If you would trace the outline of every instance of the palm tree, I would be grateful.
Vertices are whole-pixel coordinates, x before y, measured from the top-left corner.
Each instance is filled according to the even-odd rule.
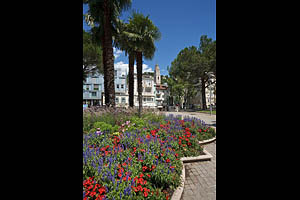
[[[129,88],[128,94],[129,92],[129,105],[130,107],[134,107],[134,64],[135,60],[134,41],[131,39],[135,37],[130,37],[133,35],[128,28],[128,24],[124,23],[120,20],[119,20],[117,28],[117,32],[115,40],[115,46],[124,51],[126,56],[128,55],[129,63],[129,72],[128,76]]]
[[[134,11],[132,15],[129,19],[129,23],[127,27],[129,32],[127,34],[133,44],[132,48],[135,54],[137,66],[137,75],[138,89],[139,111],[139,116],[141,116],[142,106],[142,69],[143,57],[150,60],[154,57],[155,49],[154,41],[161,39],[161,34],[159,30],[153,23],[149,18],[149,16],[145,16],[142,14],[135,12]]]
[[[123,10],[127,10],[131,5],[131,0],[83,0],[83,4],[84,3],[89,5],[89,13],[94,20],[94,24],[99,26],[103,29],[102,42],[103,53],[104,71],[104,80],[106,84],[105,92],[106,100],[108,106],[115,106],[115,97],[114,74],[114,64],[113,45],[112,47],[113,41],[113,29],[114,25],[118,19],[118,18]]]

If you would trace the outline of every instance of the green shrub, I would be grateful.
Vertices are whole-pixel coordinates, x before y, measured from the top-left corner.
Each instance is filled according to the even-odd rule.
[[[106,123],[101,121],[102,122],[95,122],[94,125],[94,129],[101,128],[99,129],[103,132],[104,131],[109,131],[111,134],[113,130],[114,130],[112,126],[112,125]]]

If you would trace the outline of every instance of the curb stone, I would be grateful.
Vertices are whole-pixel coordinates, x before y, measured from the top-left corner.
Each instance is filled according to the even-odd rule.
[[[199,144],[204,145],[204,144],[208,144],[214,142],[216,139],[216,137],[212,138],[207,140],[199,141]]]
[[[174,192],[171,198],[171,200],[180,200],[184,189],[185,177],[185,167],[183,163],[183,161],[181,161],[183,167],[181,177],[180,175],[181,182],[179,187],[177,187],[177,188]]]
[[[208,152],[204,149],[203,150],[203,151],[205,155],[202,155],[194,157],[184,157],[180,159],[183,163],[187,163],[201,161],[210,161],[213,156]]]

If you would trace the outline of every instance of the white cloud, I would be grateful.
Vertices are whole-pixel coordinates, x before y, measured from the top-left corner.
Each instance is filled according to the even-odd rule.
[[[120,58],[120,56],[123,52],[121,50],[117,49],[114,47],[113,46],[113,50],[115,58],[116,60],[119,56]]]
[[[123,61],[119,61],[121,62],[114,63],[114,67],[117,68],[121,68],[126,70],[126,73],[128,73],[128,63],[124,63]],[[143,72],[154,72],[152,69],[152,68],[145,64],[143,64]],[[134,71],[136,74],[136,63],[134,66]]]

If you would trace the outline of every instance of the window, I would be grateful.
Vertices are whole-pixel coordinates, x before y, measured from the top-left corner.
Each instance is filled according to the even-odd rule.
[[[153,100],[153,98],[147,98],[148,103],[149,102],[152,102]]]
[[[146,98],[143,98],[143,101],[146,102]]]
[[[125,101],[125,97],[122,97],[121,99],[122,103],[123,103],[127,102]]]
[[[89,85],[86,85],[86,90],[89,90]]]
[[[145,90],[145,92],[151,93],[152,89],[151,87],[146,87]]]
[[[94,84],[94,90],[99,90],[99,85],[98,84]]]
[[[119,103],[119,98],[117,96],[115,101],[117,102],[115,103]]]
[[[121,86],[122,90],[124,87],[124,85],[122,83]]]
[[[94,97],[98,95],[97,94],[96,92],[92,92],[92,96]]]
[[[119,89],[119,84],[117,84],[117,88]]]

